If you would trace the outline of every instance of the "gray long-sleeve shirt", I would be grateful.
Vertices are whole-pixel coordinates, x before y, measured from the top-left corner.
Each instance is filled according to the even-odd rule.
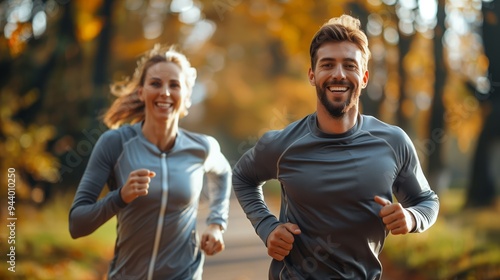
[[[416,222],[415,232],[424,231],[432,225],[437,218],[439,207],[438,197],[430,188],[422,172],[413,144],[404,131],[397,127],[386,124],[370,116],[359,115],[355,126],[345,133],[336,135],[323,133],[317,126],[317,115],[313,114],[293,123],[282,130],[266,132],[252,149],[245,153],[233,169],[233,187],[238,200],[265,245],[269,234],[280,223],[290,222],[298,225],[302,233],[295,236],[292,252],[282,261],[271,260],[270,279],[380,279],[382,270],[378,257],[388,232],[378,214],[382,207],[373,200],[376,195],[392,200],[394,194],[397,200],[415,216]],[[281,207],[279,221],[269,210],[264,201],[262,185],[270,179],[277,179],[281,184]]]
[[[70,233],[74,239],[91,233],[115,215],[117,219],[117,235],[114,257],[110,266],[109,279],[201,279],[204,256],[199,248],[196,230],[196,219],[200,196],[206,174],[213,175],[213,183],[210,192],[210,211],[206,224],[220,224],[224,229],[227,223],[231,180],[231,169],[216,140],[210,136],[179,130],[174,147],[168,152],[162,152],[145,138],[141,129],[141,122],[131,126],[127,125],[115,130],[110,130],[102,134],[95,146],[76,193],[69,217]],[[137,198],[129,204],[124,203],[120,195],[120,189],[126,182],[131,171],[143,168],[155,171],[156,176],[151,178],[148,195]],[[110,190],[102,199],[98,198],[107,181]]]

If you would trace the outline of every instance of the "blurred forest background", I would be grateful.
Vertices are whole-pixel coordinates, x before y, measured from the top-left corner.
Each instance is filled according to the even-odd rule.
[[[310,40],[318,28],[331,17],[347,13],[359,18],[369,38],[372,55],[369,84],[361,96],[362,112],[402,127],[412,137],[431,185],[440,195],[442,206],[439,220],[431,230],[422,234],[389,239],[384,252],[384,261],[412,273],[416,279],[500,279],[500,205],[498,197],[500,162],[500,0],[369,0],[365,1],[253,0],[5,0],[0,3],[0,196],[1,220],[6,221],[8,168],[16,168],[16,212],[20,219],[17,230],[18,279],[92,279],[107,269],[105,259],[112,255],[114,237],[98,232],[91,239],[72,241],[67,232],[67,216],[71,200],[95,142],[107,128],[98,119],[113,99],[108,89],[112,82],[132,74],[137,58],[156,43],[175,44],[186,54],[199,73],[189,116],[180,122],[184,128],[216,136],[226,156],[234,164],[265,130],[280,128],[315,111],[315,92],[307,80]],[[0,278],[13,276],[6,269],[7,231],[3,228],[0,232],[2,259]]]

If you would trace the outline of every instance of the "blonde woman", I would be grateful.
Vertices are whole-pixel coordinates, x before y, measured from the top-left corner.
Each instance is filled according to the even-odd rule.
[[[118,224],[115,254],[109,269],[109,279],[201,279],[204,260],[204,255],[214,255],[224,249],[223,232],[227,225],[231,176],[230,165],[221,152],[218,142],[212,137],[187,131],[179,127],[179,119],[186,115],[191,104],[190,97],[197,73],[185,56],[173,48],[156,45],[139,60],[132,78],[115,83],[110,89],[118,97],[104,115],[104,123],[112,129],[104,133],[96,144],[77,190],[69,215],[69,226],[72,237],[77,238],[88,235],[116,215]],[[216,182],[210,191],[210,213],[207,219],[207,226],[199,241],[197,237],[196,220],[199,201],[205,175],[212,175]],[[103,198],[97,199],[107,182],[109,192]]]

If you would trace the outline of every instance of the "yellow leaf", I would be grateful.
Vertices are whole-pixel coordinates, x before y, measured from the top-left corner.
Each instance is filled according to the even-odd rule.
[[[103,22],[101,19],[95,18],[86,18],[82,20],[81,20],[78,25],[78,39],[83,42],[92,40],[93,39],[99,34],[103,26]]]

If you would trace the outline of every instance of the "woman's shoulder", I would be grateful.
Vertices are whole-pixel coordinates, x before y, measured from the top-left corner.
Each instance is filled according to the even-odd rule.
[[[101,135],[99,139],[100,141],[104,141],[107,145],[120,145],[120,144],[137,135],[136,127],[135,126],[137,125],[129,125],[127,124],[115,129],[110,129],[106,131]]]
[[[203,146],[207,149],[210,149],[215,146],[215,147],[219,147],[219,144],[217,139],[213,136],[207,134],[196,132],[191,131],[184,129],[180,129],[179,131],[182,137],[189,141],[191,141],[199,144]]]

